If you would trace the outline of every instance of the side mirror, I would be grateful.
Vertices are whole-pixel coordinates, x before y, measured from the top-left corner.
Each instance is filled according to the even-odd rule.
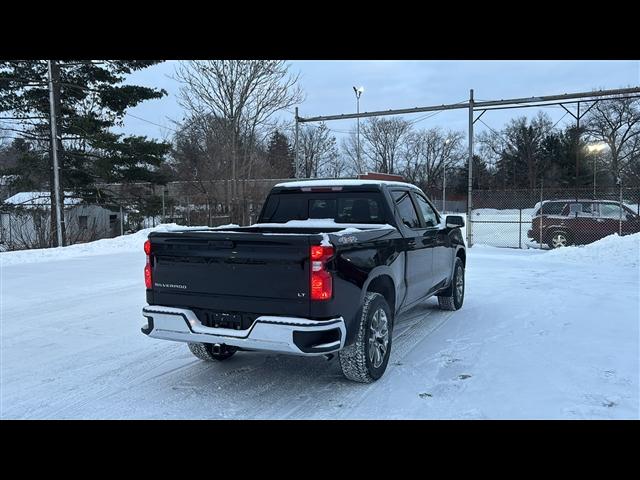
[[[451,229],[456,228],[460,228],[465,226],[464,218],[462,216],[454,215],[447,215],[445,221],[446,223],[446,227]]]

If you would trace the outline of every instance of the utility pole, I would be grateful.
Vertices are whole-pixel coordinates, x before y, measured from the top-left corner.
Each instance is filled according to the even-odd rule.
[[[51,143],[53,178],[53,192],[51,192],[51,211],[52,217],[55,216],[55,224],[52,218],[52,228],[55,225],[56,237],[56,246],[64,246],[63,227],[64,222],[61,203],[63,201],[60,190],[58,147],[57,118],[57,114],[56,110],[58,97],[56,93],[54,82],[58,83],[59,76],[58,71],[58,66],[55,60],[48,60],[49,91],[50,111]]]
[[[299,150],[299,134],[298,107],[295,107],[295,161],[295,178],[300,178]]]
[[[473,156],[474,146],[473,142],[474,108],[474,90],[470,88],[469,107],[469,126],[468,133],[469,137],[468,156],[468,181],[467,204],[467,244],[470,248],[472,245],[472,230],[471,225],[472,203],[473,167]]]

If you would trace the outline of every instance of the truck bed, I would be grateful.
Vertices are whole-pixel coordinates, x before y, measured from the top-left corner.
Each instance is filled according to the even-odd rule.
[[[150,234],[152,257],[152,289],[147,290],[147,303],[152,304],[193,309],[203,321],[216,323],[222,313],[235,315],[229,324],[245,326],[257,315],[286,315],[316,318],[332,315],[321,307],[311,308],[309,278],[309,253],[311,245],[329,244],[329,235],[338,232],[368,232],[363,229],[345,229],[346,225],[338,226],[289,226],[285,224],[277,226],[261,225],[223,229],[183,230],[167,232],[155,232]],[[380,229],[380,224],[370,229]]]

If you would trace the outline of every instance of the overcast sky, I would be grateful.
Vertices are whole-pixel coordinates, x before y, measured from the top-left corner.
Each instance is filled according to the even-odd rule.
[[[640,85],[640,61],[326,61],[289,61],[291,73],[300,73],[300,80],[307,99],[298,107],[301,117],[356,112],[355,96],[352,87],[362,85],[365,89],[360,101],[360,111],[370,111],[463,102],[469,98],[469,89],[474,88],[475,100],[491,100],[578,92],[599,89],[621,88]],[[180,120],[183,114],[176,99],[180,84],[171,79],[177,62],[169,61],[133,74],[127,82],[166,89],[169,95],[161,100],[151,100],[129,110],[131,114],[168,128],[163,128],[130,116],[125,117],[124,133],[169,139],[174,126],[170,120]],[[404,116],[408,120],[424,119],[415,125],[421,128],[439,127],[467,131],[468,113],[464,109],[439,113],[426,119],[426,113]],[[529,108],[486,113],[481,119],[493,128],[500,129],[511,117],[523,115],[533,116],[538,109]],[[339,137],[354,125],[355,120],[332,121],[328,125]],[[566,113],[560,106],[543,109],[557,122]],[[292,113],[282,112],[282,118],[293,120]],[[476,123],[477,130],[487,128],[482,123]],[[560,125],[573,119],[567,114]]]

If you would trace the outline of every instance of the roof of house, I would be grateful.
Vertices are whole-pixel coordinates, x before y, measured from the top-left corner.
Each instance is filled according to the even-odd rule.
[[[6,199],[4,203],[16,206],[20,206],[26,208],[50,207],[50,192],[46,191],[20,192]],[[64,205],[67,206],[73,206],[81,203],[83,199],[73,196],[73,192],[65,192]]]

